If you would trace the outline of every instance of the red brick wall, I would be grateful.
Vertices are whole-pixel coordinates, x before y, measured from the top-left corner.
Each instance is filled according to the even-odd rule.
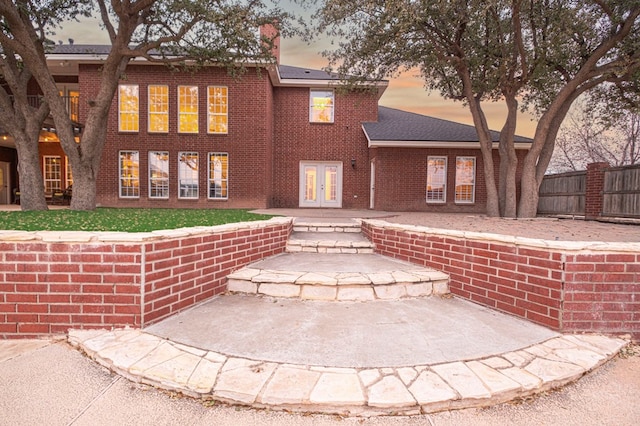
[[[97,188],[98,203],[103,206],[139,207],[222,208],[254,208],[267,207],[271,196],[270,174],[273,138],[271,111],[264,106],[271,104],[271,87],[267,71],[263,70],[259,74],[251,68],[240,80],[234,80],[222,68],[208,67],[199,71],[173,72],[161,65],[131,65],[127,68],[125,84],[139,84],[140,117],[138,133],[119,133],[118,128],[117,92],[111,107],[107,136]],[[169,130],[167,134],[147,133],[147,87],[151,84],[169,85]],[[177,89],[178,85],[194,85],[199,87],[199,134],[178,134],[177,129]],[[168,151],[170,156],[170,199],[148,199],[148,154],[150,150]],[[118,198],[118,154],[120,150],[137,150],[140,154],[140,199]],[[229,154],[229,200],[207,200],[208,152],[225,152]],[[211,85],[228,86],[228,135],[207,134],[207,88]],[[199,153],[199,198],[195,200],[178,199],[178,151],[193,151]],[[81,115],[86,114],[86,101],[96,94],[99,82],[99,66],[81,65],[79,75],[81,99]]]
[[[140,288],[141,254],[140,245],[88,243],[48,243],[36,241],[21,242],[0,242],[0,334],[3,338],[12,337],[33,337],[52,334],[64,333],[69,327],[111,327],[129,325],[140,326]]]
[[[248,228],[149,243],[145,245],[147,274],[145,278],[144,307],[143,319],[145,324],[159,320],[226,290],[226,277],[232,272],[252,262],[283,252],[290,232],[290,224],[260,228]]]
[[[640,252],[606,252],[604,253],[589,253],[567,254],[566,267],[564,313],[564,328],[572,330],[590,332],[606,331],[611,332],[625,332],[632,333],[636,339],[640,338]]]
[[[484,163],[480,149],[462,149],[376,148],[372,154],[376,169],[375,202],[375,209],[390,211],[468,212],[482,213],[486,212],[486,190],[484,174]],[[476,158],[476,177],[475,200],[474,204],[455,204],[455,186],[456,156],[470,156]],[[428,156],[447,156],[447,185],[446,204],[426,203],[427,163]],[[521,178],[521,167],[526,151],[518,150],[519,165],[517,171],[516,181],[518,186]],[[497,183],[499,168],[499,154],[495,149],[493,157],[495,172],[495,178]]]
[[[487,239],[475,240],[462,236],[451,236],[434,233],[403,230],[402,226],[380,226],[364,222],[363,231],[376,247],[376,251],[382,254],[446,272],[450,275],[450,289],[453,294],[483,305],[527,319],[536,323],[566,332],[585,331],[619,334],[632,333],[636,339],[640,338],[640,301],[636,300],[640,287],[640,254],[611,251],[591,255],[589,248],[580,253],[560,247],[551,249]]]
[[[18,242],[0,241],[0,338],[25,338],[64,333],[70,328],[106,328],[128,326],[140,327],[166,317],[225,290],[227,276],[230,272],[258,259],[283,252],[291,227],[290,222],[280,221],[249,225],[240,225],[234,230],[227,226],[187,237],[163,238],[146,242],[99,242],[78,243],[30,241]]]
[[[273,207],[299,207],[299,165],[301,161],[330,161],[343,163],[343,179],[342,208],[368,208],[369,184],[369,148],[360,124],[364,121],[377,121],[377,98],[371,93],[354,93],[344,94],[336,92],[335,97],[334,123],[309,123],[309,88],[285,88],[279,87],[274,89],[275,143],[274,170],[274,192]],[[356,158],[356,166],[352,169],[351,158]]]

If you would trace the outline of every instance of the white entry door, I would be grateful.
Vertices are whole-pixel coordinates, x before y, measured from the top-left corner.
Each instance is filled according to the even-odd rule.
[[[299,186],[300,188],[299,207],[312,207],[341,208],[342,204],[342,162],[300,162],[300,181]]]

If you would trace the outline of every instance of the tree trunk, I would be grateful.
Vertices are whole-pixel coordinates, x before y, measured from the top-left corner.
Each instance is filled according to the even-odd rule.
[[[499,151],[500,156],[499,177],[499,189],[500,213],[502,217],[516,218],[517,201],[516,192],[517,187],[516,182],[516,174],[518,161],[514,144],[514,140],[517,118],[517,111],[518,103],[514,95],[504,97],[508,108],[507,118],[500,134]]]
[[[592,83],[573,88],[565,88],[541,117],[537,124],[533,142],[530,150],[523,161],[523,174],[521,184],[521,196],[518,211],[518,217],[525,218],[531,218],[536,217],[539,197],[539,189],[554,151],[556,138],[561,125],[575,100],[583,93],[592,87]]]
[[[24,133],[15,133],[13,134],[18,154],[18,170],[20,181],[20,203],[22,211],[48,210],[44,192],[44,184],[42,172],[40,164],[37,134],[35,140]]]
[[[483,169],[485,182],[487,199],[486,204],[486,214],[490,217],[500,217],[499,198],[495,179],[495,175],[493,159],[493,143],[486,118],[480,104],[480,101],[472,95],[467,97],[470,109],[478,136],[484,165]]]

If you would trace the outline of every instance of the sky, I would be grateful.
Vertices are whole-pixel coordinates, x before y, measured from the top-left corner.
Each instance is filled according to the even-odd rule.
[[[424,80],[414,72],[406,72],[397,77],[389,79],[389,85],[379,102],[380,105],[466,124],[473,125],[470,111],[460,102],[456,102],[442,98],[439,94],[428,92],[425,88]],[[292,39],[282,38],[281,43],[281,52],[280,63],[284,65],[296,66],[314,69],[322,69],[328,65],[328,61],[320,53],[330,47],[330,40],[324,39],[319,39],[310,44],[298,39]],[[76,44],[108,44],[108,39],[105,33],[100,27],[99,19],[89,18],[78,23],[74,22],[67,23],[53,38],[68,43],[68,39],[72,38]],[[485,103],[483,106],[490,128],[499,131],[503,125],[506,111],[502,103]],[[516,133],[521,136],[533,137],[536,123],[529,114],[520,114]]]

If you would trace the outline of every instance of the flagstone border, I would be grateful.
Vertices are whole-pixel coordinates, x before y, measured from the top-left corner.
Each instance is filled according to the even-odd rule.
[[[206,400],[280,410],[329,413],[352,416],[411,415],[445,410],[488,406],[558,388],[574,381],[614,357],[628,343],[621,339],[595,335],[563,335],[523,349],[480,359],[464,360],[439,364],[381,368],[338,368],[326,366],[286,364],[236,357],[179,344],[136,329],[127,328],[115,330],[69,330],[69,343],[103,366],[132,381]]]

